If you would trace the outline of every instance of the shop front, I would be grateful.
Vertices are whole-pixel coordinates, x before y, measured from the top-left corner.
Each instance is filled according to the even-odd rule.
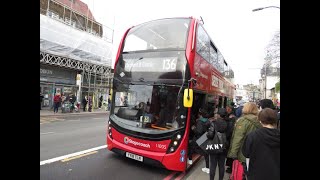
[[[45,108],[52,108],[53,104],[53,98],[55,94],[64,94],[66,97],[72,93],[76,95],[78,87],[76,84],[76,78],[77,72],[74,70],[57,67],[48,65],[44,65],[40,64],[40,91],[43,95],[44,97],[42,103],[42,107]]]

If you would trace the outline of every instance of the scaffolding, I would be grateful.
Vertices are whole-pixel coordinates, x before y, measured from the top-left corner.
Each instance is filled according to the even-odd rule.
[[[109,89],[111,88],[113,75],[112,70],[109,66],[95,64],[59,56],[40,51],[40,63],[44,64],[51,65],[63,68],[74,69],[72,70],[78,71],[78,74],[81,74],[81,78],[80,93],[78,97],[78,101],[83,98],[84,95],[91,96],[94,102],[93,106],[95,109],[98,105],[98,99],[101,95],[105,95],[109,94],[108,88]],[[105,96],[104,99],[108,99]]]
[[[112,81],[111,56],[114,30],[108,27],[103,25],[95,20],[88,6],[84,3],[80,1],[50,0],[40,0],[40,64],[44,64],[61,68],[73,69],[73,70],[77,71],[77,80],[80,73],[81,83],[77,83],[78,87],[77,96],[77,100],[81,102],[81,100],[85,95],[93,97],[93,106],[94,108],[98,106],[98,98],[103,94],[106,101]]]
[[[96,21],[95,20],[91,11],[88,6],[84,3],[80,1],[76,1],[76,2],[81,4],[75,4],[75,1],[70,1],[60,0],[40,0],[40,14],[51,17],[58,21],[75,28],[97,36],[101,37],[105,40],[112,43],[113,39],[114,30]]]

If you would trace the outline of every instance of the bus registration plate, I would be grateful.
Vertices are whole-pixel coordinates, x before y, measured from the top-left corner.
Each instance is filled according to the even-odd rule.
[[[126,152],[126,157],[139,161],[143,162],[143,156],[136,155],[128,152]]]

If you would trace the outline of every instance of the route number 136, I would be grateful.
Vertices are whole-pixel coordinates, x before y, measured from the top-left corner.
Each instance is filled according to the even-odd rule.
[[[176,70],[176,67],[177,59],[165,59],[163,62],[163,69],[166,70]]]

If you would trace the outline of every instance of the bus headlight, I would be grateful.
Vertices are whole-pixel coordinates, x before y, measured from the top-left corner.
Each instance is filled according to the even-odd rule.
[[[111,127],[108,132],[111,139],[113,139],[112,134]]]
[[[177,140],[180,140],[181,139],[181,135],[179,133],[176,137]]]
[[[175,146],[179,143],[176,141],[174,141],[173,144]]]
[[[184,132],[180,132],[182,131],[178,132],[172,136],[171,141],[167,150],[167,153],[174,153],[178,148],[181,143],[182,137],[181,133],[182,134],[184,134]]]
[[[108,128],[107,132],[109,135],[111,139],[113,139],[112,134],[112,125],[110,119],[108,122]]]

